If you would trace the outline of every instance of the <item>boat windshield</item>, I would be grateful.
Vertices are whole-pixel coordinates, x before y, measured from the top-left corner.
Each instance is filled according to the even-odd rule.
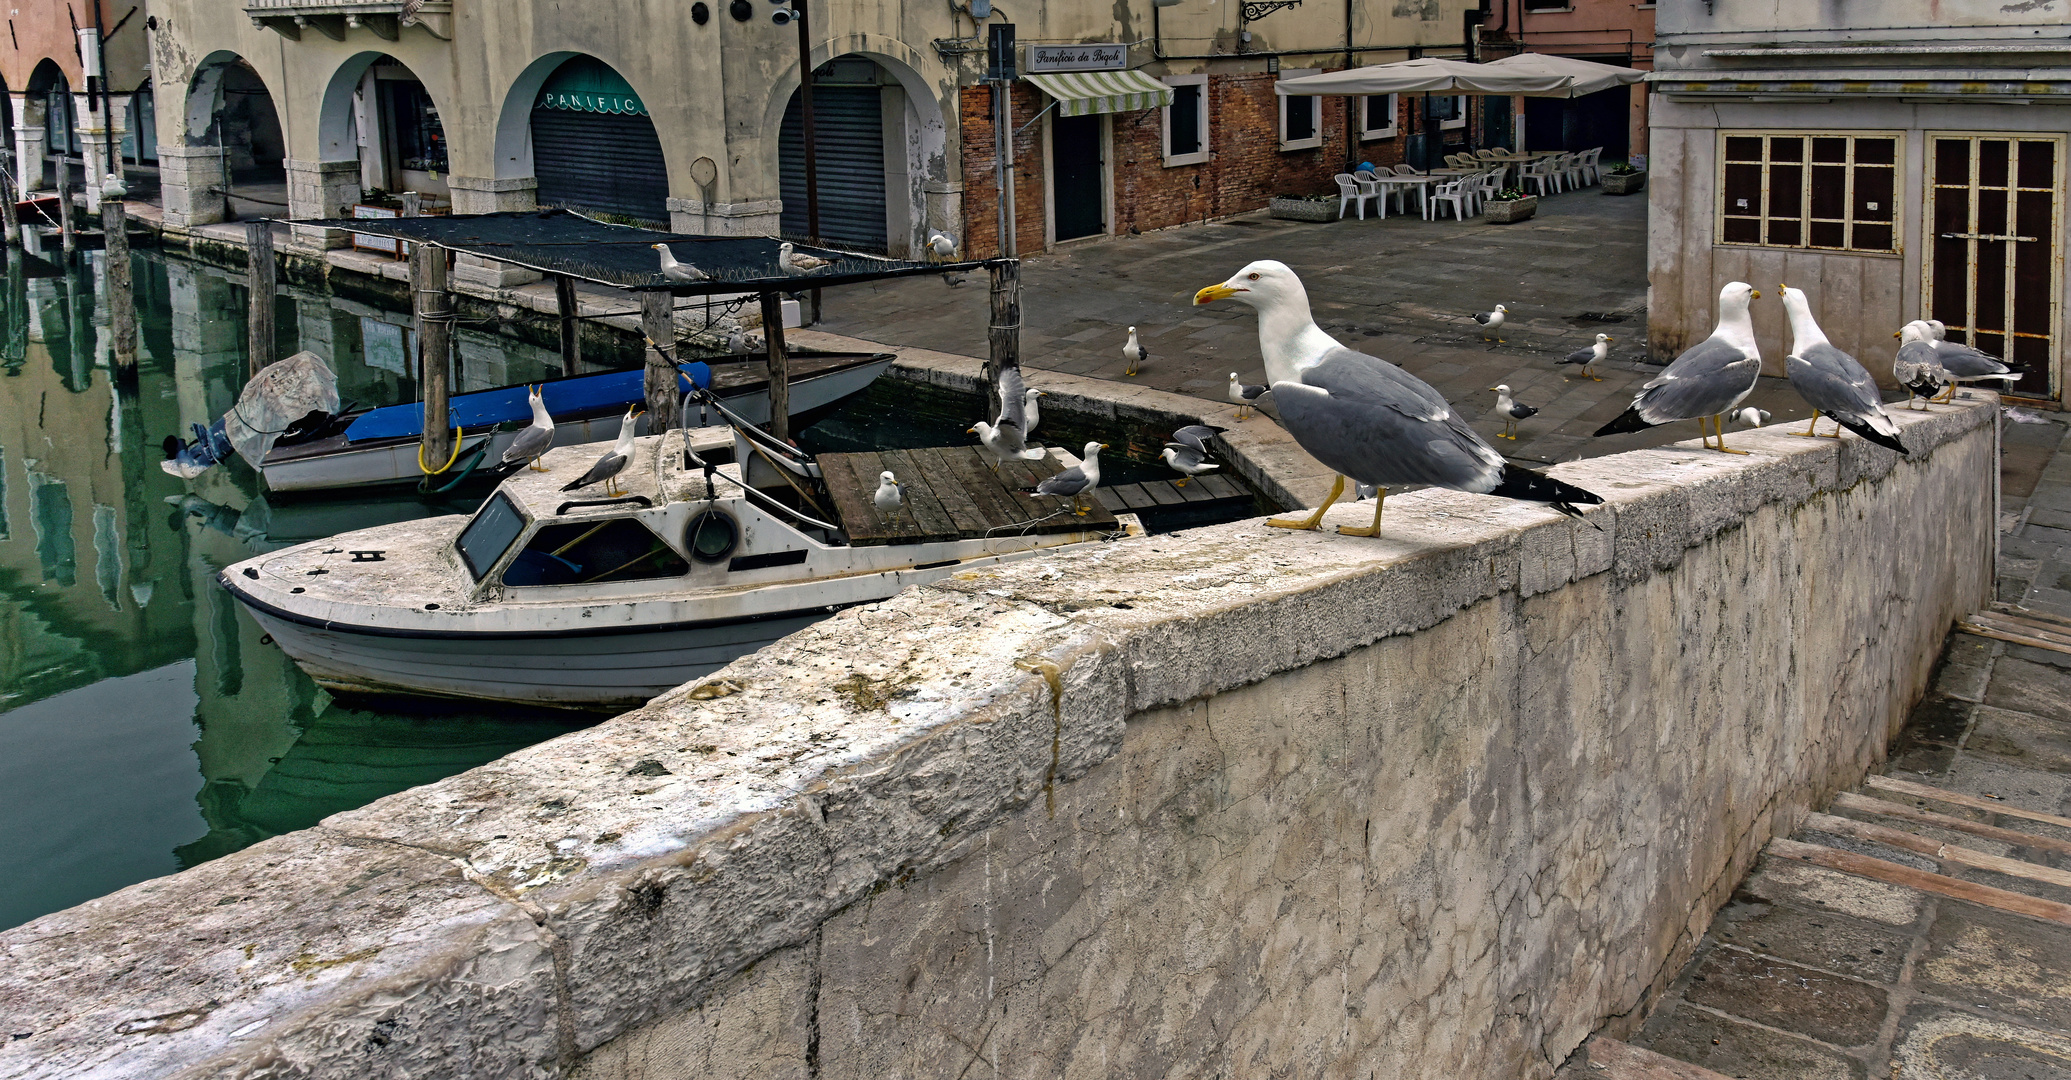
[[[524,529],[526,519],[503,491],[497,491],[457,538],[456,547],[474,579],[478,581],[493,567]]]

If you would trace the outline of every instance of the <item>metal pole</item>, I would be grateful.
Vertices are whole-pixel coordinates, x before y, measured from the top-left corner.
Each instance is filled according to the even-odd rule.
[[[560,335],[560,352],[564,377],[579,374],[580,355],[579,326],[579,305],[573,279],[565,275],[558,274],[553,276]]]
[[[1001,128],[1004,147],[1005,207],[1006,241],[1003,253],[1008,258],[1018,257],[1016,199],[1016,186],[1014,175],[1014,131],[1012,125],[1011,82],[1003,82],[1000,87]]]
[[[769,379],[770,421],[767,429],[780,441],[790,442],[788,368],[788,359],[784,336],[781,294],[763,291],[759,296],[767,354]]]
[[[1019,259],[998,260],[989,267],[990,289],[989,355],[986,367],[988,402],[988,416],[998,416],[1005,404],[997,399],[999,373],[1008,368],[1019,369],[1019,333],[1021,321]]]
[[[270,221],[260,220],[246,223],[248,257],[248,377],[254,377],[275,359],[275,319],[276,267]]]
[[[454,446],[450,424],[448,371],[450,363],[452,302],[448,289],[448,249],[421,242],[413,250],[411,260],[412,297],[418,343],[423,405],[423,428],[420,451],[426,471],[441,471],[449,462]]]
[[[133,375],[138,360],[136,315],[129,244],[126,229],[126,208],[122,196],[105,190],[99,206],[105,239],[105,258],[109,291],[111,343],[117,373]]]
[[[817,175],[816,130],[812,81],[813,71],[807,0],[791,0],[798,30],[801,77],[800,93],[807,208],[808,241],[815,245],[821,244]],[[821,317],[822,290],[816,286],[810,293],[810,323],[817,324]]]
[[[665,290],[646,290],[639,293],[643,334],[652,344],[646,348],[644,366],[644,388],[650,433],[665,433],[673,424],[680,388],[676,358],[676,335],[673,320],[674,296]]]
[[[1008,255],[1010,242],[1008,219],[1008,170],[1005,147],[1007,139],[1004,101],[1007,84],[996,81],[992,86],[992,116],[994,143],[994,159],[996,183],[996,207],[998,246],[998,255]]]

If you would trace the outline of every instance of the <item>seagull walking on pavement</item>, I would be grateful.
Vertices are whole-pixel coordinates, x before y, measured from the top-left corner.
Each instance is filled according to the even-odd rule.
[[[691,264],[677,260],[666,243],[656,243],[651,246],[660,253],[660,271],[663,277],[671,281],[692,282],[707,280],[709,275]]]
[[[1702,433],[1708,420],[1717,435],[1717,450],[1730,454],[1747,454],[1725,447],[1721,417],[1736,410],[1752,391],[1760,372],[1760,358],[1749,313],[1749,303],[1760,294],[1749,285],[1738,281],[1729,283],[1721,290],[1717,326],[1709,337],[1682,353],[1658,376],[1646,383],[1625,412],[1593,433],[1596,437],[1637,431],[1679,420],[1698,420]],[[1704,447],[1711,448],[1712,434],[1705,434]]]
[[[1518,422],[1537,413],[1537,409],[1513,400],[1508,384],[1500,384],[1489,389],[1498,395],[1495,414],[1503,419],[1506,430],[1498,436],[1516,440],[1516,426]]]
[[[1475,321],[1482,326],[1484,340],[1488,340],[1491,335],[1497,335],[1495,339],[1499,343],[1504,343],[1499,331],[1506,321],[1507,309],[1503,304],[1497,304],[1491,311],[1473,315]]]
[[[1138,375],[1141,362],[1149,358],[1148,350],[1139,343],[1136,326],[1129,326],[1128,331],[1128,339],[1121,351],[1128,362],[1124,374],[1131,377]]]
[[[1074,514],[1085,517],[1089,509],[1081,506],[1080,497],[1098,487],[1100,483],[1099,452],[1107,447],[1105,443],[1089,442],[1084,446],[1084,456],[1080,465],[1062,471],[1025,490],[1026,494],[1054,497],[1068,497],[1072,499]]]
[[[532,414],[531,425],[518,432],[501,456],[501,464],[507,468],[525,462],[535,471],[550,471],[537,462],[553,445],[554,422],[544,406],[540,387],[528,387],[528,400]]]
[[[615,479],[626,469],[633,455],[635,420],[642,410],[636,406],[630,406],[622,422],[614,448],[600,457],[582,477],[564,486],[561,491],[573,491],[601,482],[606,485],[605,495],[615,497],[622,494],[615,489]]]
[[[1269,387],[1262,384],[1244,384],[1240,380],[1237,372],[1231,372],[1228,390],[1228,398],[1239,407],[1235,419],[1241,421],[1247,419],[1259,398],[1269,391]]]
[[[1604,333],[1598,333],[1592,345],[1572,352],[1559,361],[1556,365],[1580,365],[1582,375],[1596,381],[1602,381],[1601,377],[1594,374],[1591,369],[1593,365],[1605,359],[1608,351],[1608,344],[1614,340]]]
[[[1908,453],[1899,438],[1899,428],[1885,411],[1875,381],[1857,360],[1831,344],[1813,316],[1808,299],[1802,290],[1779,286],[1792,333],[1792,350],[1786,357],[1786,373],[1794,389],[1815,409],[1807,431],[1792,433],[1813,438],[1822,412],[1839,425],[1831,438],[1840,439],[1840,427],[1853,431],[1864,439],[1904,454]]]

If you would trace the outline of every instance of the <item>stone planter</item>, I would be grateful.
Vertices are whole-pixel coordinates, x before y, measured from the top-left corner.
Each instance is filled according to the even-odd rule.
[[[1601,184],[1604,195],[1627,195],[1639,192],[1644,188],[1647,173],[1643,171],[1625,174],[1602,173]]]
[[[1511,223],[1523,221],[1532,217],[1535,213],[1538,200],[1537,195],[1515,200],[1492,200],[1484,206],[1484,219],[1491,223]]]
[[[1334,221],[1337,217],[1337,202],[1335,198],[1325,201],[1283,198],[1275,198],[1270,201],[1270,216],[1274,218],[1321,223]]]

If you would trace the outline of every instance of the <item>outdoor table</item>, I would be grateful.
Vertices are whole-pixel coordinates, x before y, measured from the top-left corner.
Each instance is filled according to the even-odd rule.
[[[1381,217],[1386,218],[1388,196],[1393,193],[1386,189],[1391,186],[1401,188],[1404,192],[1414,189],[1418,197],[1419,209],[1422,210],[1429,185],[1440,177],[1434,175],[1427,174],[1408,176],[1399,175],[1377,176],[1371,182],[1383,186],[1380,202]],[[1406,202],[1402,212],[1407,213]]]

